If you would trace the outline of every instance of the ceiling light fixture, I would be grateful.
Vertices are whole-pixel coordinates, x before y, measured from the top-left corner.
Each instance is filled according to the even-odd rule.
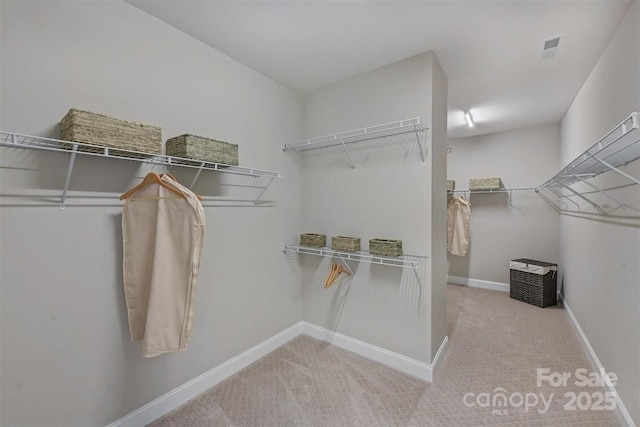
[[[470,111],[465,111],[464,114],[465,119],[469,127],[472,128],[476,125],[475,124],[471,115]]]

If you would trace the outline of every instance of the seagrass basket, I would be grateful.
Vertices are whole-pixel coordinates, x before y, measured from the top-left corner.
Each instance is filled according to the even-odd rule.
[[[447,180],[447,191],[454,191],[455,189],[455,180]]]
[[[322,234],[309,233],[305,233],[300,235],[300,245],[310,247],[326,247],[326,235]]]
[[[473,179],[473,178],[469,180],[469,190],[496,190],[502,188],[502,183],[500,177],[492,177],[488,178],[479,178]]]
[[[396,257],[402,255],[402,240],[376,239],[370,239],[369,242],[369,253],[373,255],[384,256]]]
[[[161,154],[162,146],[161,127],[148,125],[116,118],[106,115],[71,108],[62,119],[60,125],[62,140],[95,145],[101,147],[107,147],[113,155],[138,158]],[[79,146],[78,151],[102,153],[103,149],[94,147]],[[143,153],[145,154],[130,153],[117,150],[119,148]],[[71,149],[74,144],[64,144],[64,147]]]
[[[235,166],[239,166],[239,154],[238,145],[190,134],[185,134],[166,140],[166,153],[167,155],[227,165]]]
[[[331,245],[332,249],[350,252],[355,252],[360,251],[361,246],[360,242],[360,238],[356,237],[340,236],[332,236]]]

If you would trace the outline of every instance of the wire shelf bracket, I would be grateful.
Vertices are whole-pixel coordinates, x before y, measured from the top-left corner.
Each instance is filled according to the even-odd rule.
[[[111,150],[107,147],[84,143],[60,140],[0,131],[0,146],[21,149],[41,150],[65,153],[70,155],[69,161],[62,192],[60,199],[60,208],[64,210],[71,178],[77,155],[82,155],[131,161],[147,164],[165,166],[169,168],[176,167],[193,169],[197,170],[189,188],[193,187],[203,171],[213,171],[228,174],[268,179],[267,183],[253,203],[260,204],[260,200],[275,178],[282,179],[283,175],[279,172],[247,167],[228,165],[164,155],[151,155],[147,153],[123,149]]]
[[[285,144],[281,145],[282,151],[292,151],[299,155],[305,151],[338,146],[342,146],[348,159],[349,164],[353,169],[357,169],[348,148],[349,145],[404,134],[415,134],[421,157],[423,163],[426,163],[426,140],[425,136],[428,128],[419,118],[413,118],[404,120],[328,135]]]

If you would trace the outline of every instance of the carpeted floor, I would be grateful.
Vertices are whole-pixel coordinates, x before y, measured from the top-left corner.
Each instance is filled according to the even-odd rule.
[[[434,382],[429,384],[351,353],[305,336],[300,336],[252,365],[155,422],[151,426],[479,426],[623,426],[614,411],[594,409],[608,406],[603,388],[575,383],[583,378],[576,375],[576,369],[584,368],[588,374],[594,371],[564,310],[559,307],[542,309],[510,299],[508,293],[448,285],[448,326],[450,346],[437,371]],[[567,384],[553,387],[546,380],[538,387],[536,368],[547,368],[549,373],[570,373]]]

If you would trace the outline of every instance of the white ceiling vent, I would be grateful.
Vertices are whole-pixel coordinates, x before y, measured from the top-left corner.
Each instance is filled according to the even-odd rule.
[[[541,40],[540,47],[538,58],[539,60],[543,60],[552,58],[556,55],[561,39],[565,35],[564,34]]]

